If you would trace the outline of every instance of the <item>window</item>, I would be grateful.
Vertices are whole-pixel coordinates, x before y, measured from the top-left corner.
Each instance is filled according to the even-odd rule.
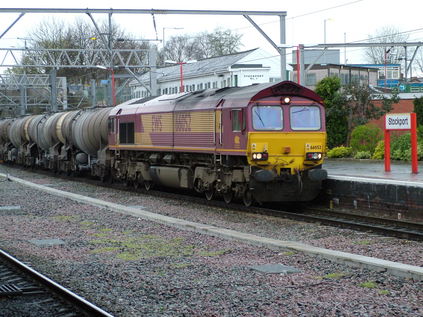
[[[256,106],[252,108],[253,116],[253,128],[256,130],[281,130],[283,127],[283,121],[282,108],[278,106]]]
[[[242,111],[241,109],[237,109],[235,110],[231,110],[232,132],[240,132],[242,129],[242,119],[243,119],[242,115]]]
[[[321,126],[320,111],[319,107],[313,106],[290,106],[290,112],[291,130],[320,130]]]
[[[306,76],[306,85],[308,86],[312,86],[316,85],[317,81],[316,78],[316,74],[314,73],[307,73]]]
[[[133,122],[130,122],[126,123],[120,123],[119,126],[119,140],[120,144],[134,144],[134,124]]]

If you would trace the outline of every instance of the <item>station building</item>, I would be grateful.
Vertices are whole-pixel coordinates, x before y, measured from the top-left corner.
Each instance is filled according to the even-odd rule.
[[[180,64],[157,68],[157,95],[173,94],[181,91],[181,83],[183,83],[184,91],[188,92],[212,88],[220,88],[242,86],[261,83],[276,82],[280,81],[280,57],[276,54],[271,54],[259,48],[242,52],[216,57],[209,58],[190,63],[182,63],[182,73]],[[147,89],[136,80],[130,82],[131,98],[141,98],[149,95]],[[142,74],[139,80],[147,86],[149,85],[150,72]]]
[[[311,89],[315,89],[318,82],[324,78],[334,76],[340,78],[342,85],[347,85],[351,83],[358,83],[361,85],[376,86],[377,84],[378,70],[372,67],[363,67],[350,65],[338,64],[315,64],[307,72],[304,85]],[[295,70],[297,65],[291,65],[294,70],[291,74],[291,80],[297,82],[297,73]],[[306,69],[309,65],[305,64]]]

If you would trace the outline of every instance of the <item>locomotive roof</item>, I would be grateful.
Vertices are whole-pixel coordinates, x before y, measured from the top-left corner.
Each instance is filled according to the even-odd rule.
[[[136,113],[140,111],[158,111],[189,110],[194,109],[198,110],[203,109],[215,108],[221,101],[224,101],[222,107],[245,107],[251,102],[268,97],[279,96],[298,96],[307,98],[322,104],[322,99],[316,93],[309,89],[290,81],[286,81],[278,83],[257,84],[243,87],[230,87],[219,89],[210,89],[193,92],[159,96],[154,98],[134,99],[123,104],[117,106],[111,111],[110,115]]]

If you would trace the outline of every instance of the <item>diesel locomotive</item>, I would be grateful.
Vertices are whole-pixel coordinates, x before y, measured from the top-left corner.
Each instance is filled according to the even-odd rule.
[[[204,194],[209,201],[218,194],[229,204],[234,198],[241,199],[247,207],[253,203],[309,201],[316,197],[327,174],[322,165],[326,145],[325,112],[322,99],[312,91],[293,82],[286,81],[278,83],[259,84],[245,87],[232,87],[166,95],[152,98],[134,99],[114,107],[94,108],[50,114],[37,115],[0,120],[0,160],[32,167],[40,167],[67,173],[88,173],[103,180],[122,181],[135,187],[144,186],[146,190],[158,185],[177,188],[191,189]]]

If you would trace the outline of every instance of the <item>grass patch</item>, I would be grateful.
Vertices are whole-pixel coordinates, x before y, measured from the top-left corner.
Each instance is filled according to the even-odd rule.
[[[95,225],[95,223],[91,221],[84,221],[80,222],[80,225],[84,227],[91,227]]]
[[[323,277],[323,278],[328,279],[340,279],[346,275],[346,274],[341,272],[337,272],[335,273],[331,273],[324,276]]]
[[[360,287],[367,288],[376,288],[377,286],[377,284],[376,283],[372,281],[367,281],[369,282],[364,282],[359,284]]]
[[[103,228],[98,230],[101,232],[110,232],[114,231],[110,228]]]
[[[388,290],[379,290],[378,294],[379,293],[381,295],[389,295],[390,294]]]
[[[100,245],[99,249],[103,249],[108,247],[123,250],[116,257],[123,260],[136,260],[141,258],[164,257],[175,257],[190,256],[194,254],[194,246],[184,244],[184,240],[180,238],[170,239],[165,239],[150,235],[119,239],[114,239],[102,238],[101,233],[97,233],[96,236],[100,238],[90,241],[91,244]]]
[[[94,233],[90,235],[92,235],[92,236],[100,238],[103,238],[109,236],[105,233]]]
[[[102,248],[98,248],[90,251],[90,253],[95,254],[99,254],[111,252],[118,250],[120,249],[117,247],[104,247]]]
[[[222,249],[224,250],[208,251],[201,251],[196,254],[199,256],[204,256],[211,257],[216,256],[223,255],[230,252],[230,250],[226,249]]]
[[[294,251],[285,251],[287,252],[280,253],[280,255],[289,256],[295,255],[297,253]]]
[[[357,241],[354,241],[353,244],[358,245],[368,245],[372,244],[372,241],[368,240],[361,240]]]
[[[53,216],[53,220],[54,219],[58,221],[67,222],[74,222],[78,220],[80,218],[76,216],[61,215],[57,215],[59,216]]]
[[[140,257],[139,255],[134,253],[128,252],[122,252],[115,256],[119,259],[127,261],[134,261],[139,259]]]

